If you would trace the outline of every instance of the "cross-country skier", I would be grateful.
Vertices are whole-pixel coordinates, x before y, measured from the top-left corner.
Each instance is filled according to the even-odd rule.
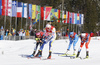
[[[40,31],[36,31],[38,32],[35,34],[36,45],[32,54],[31,57],[35,57],[34,56],[38,47],[39,44],[41,46],[43,42],[42,43],[42,39],[44,32]]]
[[[79,55],[84,44],[85,42],[86,50],[86,58],[90,57],[89,56],[89,53],[88,46],[90,42],[91,38],[89,33],[81,33],[80,37],[81,39],[81,44],[76,57],[79,57]]]
[[[37,58],[37,56],[40,57],[41,57],[41,55],[44,45],[49,42],[49,54],[47,58],[48,59],[52,58],[51,57],[52,49],[52,44],[56,38],[56,31],[55,27],[51,26],[53,25],[47,24],[45,28],[44,29],[44,33],[48,33],[48,35],[46,39],[44,39],[44,41],[42,42],[44,42],[40,48],[36,56]]]
[[[74,32],[70,32],[69,35],[69,42],[70,40],[69,44],[66,54],[68,54],[68,50],[69,51],[72,44],[73,44],[73,51],[74,49],[73,55],[75,55],[75,51],[76,51],[75,47],[77,42],[78,42],[78,35]]]

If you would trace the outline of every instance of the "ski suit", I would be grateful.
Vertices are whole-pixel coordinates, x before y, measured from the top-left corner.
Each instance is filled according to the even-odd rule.
[[[85,45],[87,52],[88,50],[88,46],[90,42],[91,39],[90,34],[86,33],[81,33],[86,35],[84,36],[86,37],[82,37],[82,35],[80,36],[81,40],[81,43],[79,51],[81,51],[81,50],[83,46],[85,42],[86,44]]]
[[[38,38],[35,34],[36,38],[35,37],[36,42],[36,45],[34,49],[34,51],[36,51],[39,44],[40,44],[41,47],[42,43],[42,40],[41,42],[44,32],[40,31],[39,34],[40,32],[40,36]]]
[[[69,35],[69,40],[70,42],[67,50],[70,50],[70,48],[73,42],[73,50],[75,50],[75,46],[78,41],[78,35],[74,32],[70,32]],[[71,35],[73,36],[70,36]]]
[[[49,51],[53,50],[51,49],[53,41],[54,42],[56,38],[56,30],[52,25],[50,29],[46,28],[44,28],[44,35],[45,37],[45,33],[49,33],[48,34],[47,38],[45,38],[43,43],[40,48],[40,50],[41,52],[45,44],[49,42]]]

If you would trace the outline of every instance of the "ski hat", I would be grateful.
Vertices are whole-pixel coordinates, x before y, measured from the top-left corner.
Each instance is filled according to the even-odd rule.
[[[69,34],[73,36],[74,35],[73,32],[69,32],[71,33]]]
[[[84,37],[87,35],[84,33],[82,33],[81,36]]]
[[[46,25],[47,28],[51,28],[51,25],[49,24]]]
[[[40,35],[40,32],[39,32],[35,34],[38,35],[36,36]]]

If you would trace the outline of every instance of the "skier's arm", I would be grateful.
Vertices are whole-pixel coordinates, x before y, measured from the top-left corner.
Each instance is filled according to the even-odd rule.
[[[78,37],[76,33],[75,36],[75,37],[73,41],[75,42],[75,40],[76,42]]]
[[[86,41],[84,42],[88,42],[89,38],[89,36],[88,34]]]

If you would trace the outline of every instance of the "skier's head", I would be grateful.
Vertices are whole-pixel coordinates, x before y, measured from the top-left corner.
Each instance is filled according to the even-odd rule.
[[[72,32],[70,32],[70,37],[73,37],[74,35],[74,33]]]
[[[46,28],[50,29],[52,27],[50,26],[52,25],[48,24],[47,23]]]
[[[36,34],[37,37],[40,37],[40,31],[37,31]]]
[[[81,33],[81,37],[84,38],[85,38],[86,34],[85,33]]]

